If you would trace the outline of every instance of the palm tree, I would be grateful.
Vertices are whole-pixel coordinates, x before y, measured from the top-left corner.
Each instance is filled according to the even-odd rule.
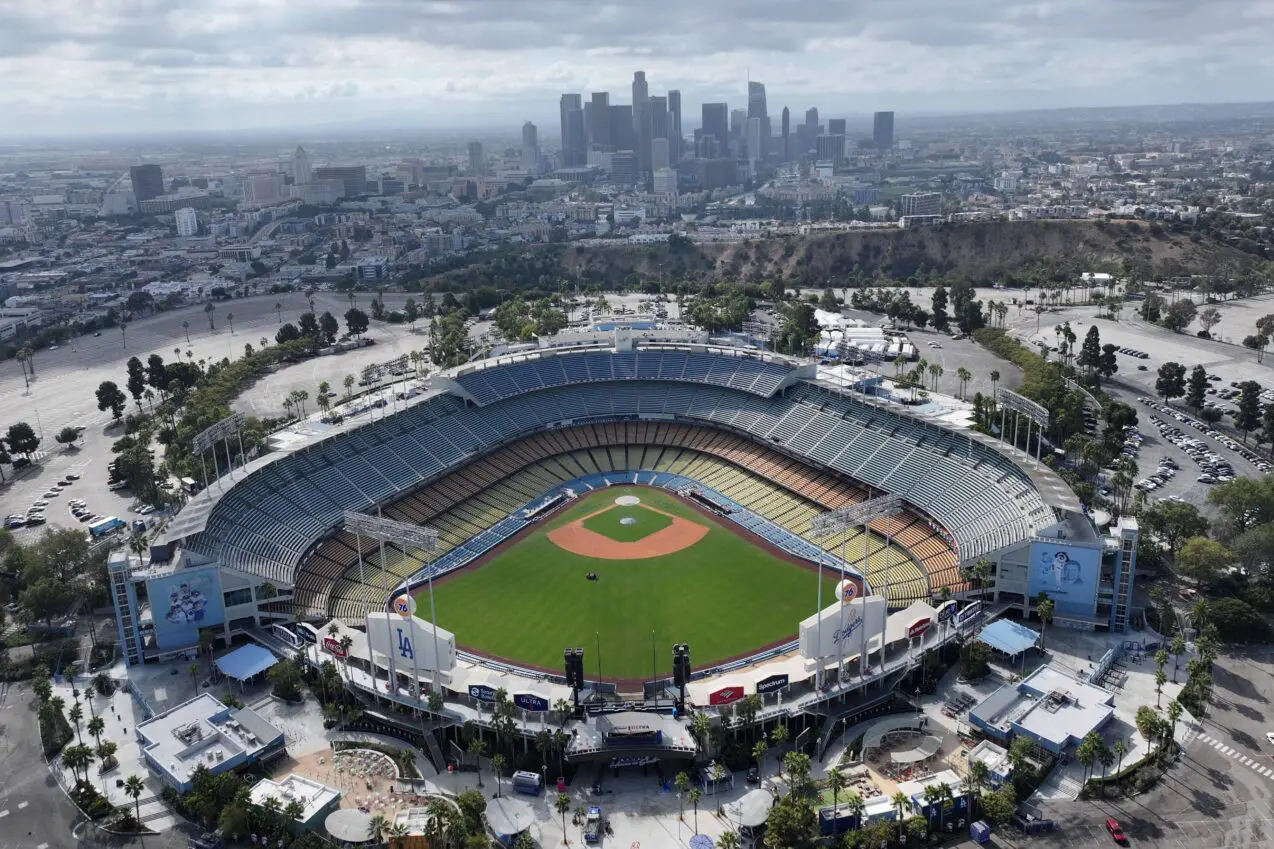
[[[431,846],[441,846],[443,837],[449,817],[454,811],[444,799],[438,797],[430,798],[426,806],[424,832]]]
[[[1128,749],[1127,745],[1123,739],[1118,739],[1113,745],[1112,749],[1117,758],[1117,762],[1116,775],[1118,776],[1122,771],[1122,761]]]
[[[1164,669],[1161,667],[1156,670],[1154,679],[1156,692],[1156,708],[1161,707],[1162,688],[1167,682],[1167,677]]]
[[[486,749],[486,744],[484,740],[477,738],[469,740],[468,749],[469,754],[474,755],[477,772],[477,783],[479,788],[483,787],[482,777],[481,762]]]
[[[891,798],[891,802],[895,810],[899,827],[899,839],[901,840],[903,831],[904,815],[910,801],[906,794],[901,791],[897,791]]]
[[[140,797],[145,790],[145,786],[141,777],[135,774],[130,776],[125,780],[124,787],[124,792],[134,800],[135,806],[135,820],[140,824],[139,801]]]
[[[957,377],[959,384],[960,399],[964,401],[965,395],[965,389],[969,380],[971,380],[972,374],[969,370],[962,366],[957,369]]]
[[[101,744],[101,736],[105,729],[105,723],[103,718],[99,716],[93,716],[86,725],[86,729],[95,740],[95,742],[99,747]]]
[[[1175,728],[1177,723],[1182,715],[1183,707],[1177,699],[1171,700],[1167,709],[1167,716],[1168,720],[1167,733],[1169,745],[1175,740]]]
[[[211,302],[207,302],[205,305],[204,310],[209,322],[210,330],[215,330],[215,316],[216,306]]]
[[[682,771],[677,774],[674,779],[674,785],[677,791],[680,808],[678,820],[684,820],[684,800],[691,787],[691,779],[688,773]]]
[[[845,777],[837,768],[833,768],[828,774],[827,779],[827,787],[831,790],[833,797],[833,809],[838,808],[838,802],[839,792],[845,788],[847,782]],[[835,815],[832,821],[836,821]]]
[[[855,818],[860,826],[865,812],[866,806],[863,797],[858,792],[851,790],[847,796],[845,806],[848,812]]]
[[[1046,593],[1041,592],[1037,598],[1036,610],[1041,622],[1041,637],[1040,644],[1041,652],[1045,651],[1045,642],[1047,626],[1053,615],[1055,608],[1055,602],[1048,597]]]
[[[696,835],[698,834],[697,817],[697,808],[703,792],[701,788],[696,786],[691,788],[688,794],[688,800],[692,803],[694,814],[694,831]]]
[[[68,714],[69,719],[74,724],[78,741],[82,744],[82,738],[80,732],[80,722],[83,717],[83,708],[77,701],[72,707]]]
[[[729,772],[721,762],[713,762],[710,766],[709,771],[709,775],[713,782],[713,795],[714,805],[719,809],[717,802],[717,797],[720,783]]]
[[[345,376],[343,380],[343,384],[346,391],[346,398],[348,401],[352,394],[351,391],[356,382],[354,375],[350,374]]]
[[[554,807],[561,817],[562,828],[564,837],[563,844],[568,844],[569,842],[566,838],[565,813],[571,809],[571,799],[564,793],[558,793],[554,801]]]
[[[281,314],[282,306],[281,302],[277,302],[274,306],[276,310],[276,314],[278,322],[281,326],[282,323],[281,318]]]
[[[121,320],[120,327],[121,334],[122,340],[122,347],[126,349],[126,338],[127,322]]]
[[[228,312],[226,317],[229,328],[231,335],[234,333],[233,328],[233,314]]]
[[[728,830],[720,835],[717,840],[717,846],[721,849],[741,849],[742,844],[741,839],[737,831],[732,830]]]
[[[388,843],[391,849],[395,849],[401,846],[401,841],[410,835],[410,828],[404,823],[395,822],[387,831]]]
[[[968,775],[966,779],[970,794],[970,816],[976,818],[976,810],[974,806],[980,802],[982,793],[990,784],[989,768],[985,762],[976,759],[970,766]]]
[[[1108,769],[1115,761],[1115,755],[1112,749],[1105,745],[1104,741],[1098,746],[1097,758],[1102,767],[1102,778],[1103,788]]]
[[[938,830],[941,831],[942,827],[942,820],[944,815],[943,804],[943,789],[945,785],[930,784],[924,787],[923,796],[926,806],[929,809],[930,817],[935,810],[938,815]]]
[[[369,835],[374,843],[383,843],[385,835],[390,826],[389,820],[382,814],[375,814],[371,818],[368,824]]]
[[[768,750],[768,745],[764,739],[760,739],[753,747],[752,754],[756,764],[758,772],[758,777],[761,777],[763,761]]]
[[[497,752],[491,756],[490,761],[491,768],[495,776],[496,788],[495,797],[502,795],[500,791],[502,774],[506,764],[505,758],[503,754]]]
[[[991,370],[989,376],[992,386],[992,394],[994,398],[996,389],[1001,378],[1001,373],[997,370]]]

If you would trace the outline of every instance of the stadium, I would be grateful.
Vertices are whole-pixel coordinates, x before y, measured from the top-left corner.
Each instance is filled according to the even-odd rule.
[[[153,546],[150,570],[112,568],[121,639],[130,664],[174,656],[196,643],[198,627],[284,642],[313,658],[332,653],[347,663],[351,683],[385,700],[414,705],[436,687],[451,705],[477,707],[502,688],[534,712],[578,691],[562,673],[563,649],[584,648],[588,693],[658,700],[671,692],[674,644],[688,645],[696,663],[683,691],[693,705],[723,705],[748,693],[787,693],[789,710],[880,680],[896,685],[924,653],[957,638],[975,621],[976,596],[1029,608],[1042,539],[1101,559],[1102,541],[1061,479],[1020,451],[880,392],[831,380],[813,361],[619,330],[471,364],[402,385],[388,401],[352,400],[340,425],[310,420],[272,437],[270,452],[223,475],[190,500]],[[1078,627],[1117,628],[1131,594],[1131,569],[1115,597],[1085,573],[1091,597],[1057,609]],[[198,620],[158,608],[193,585],[196,573],[212,582]],[[406,530],[401,539],[360,532],[350,514],[430,532],[427,551]],[[994,595],[968,586],[962,568],[983,557],[999,561]],[[883,503],[888,510],[815,536],[816,518]],[[327,634],[350,635],[347,648]]]

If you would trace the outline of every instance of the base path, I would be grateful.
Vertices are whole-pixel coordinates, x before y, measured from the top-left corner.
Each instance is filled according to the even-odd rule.
[[[671,524],[636,541],[626,542],[617,541],[584,527],[584,522],[591,517],[613,509],[608,507],[548,532],[546,537],[561,549],[580,556],[610,560],[630,560],[651,558],[667,555],[687,548],[699,542],[710,531],[707,526],[643,505],[645,509],[665,515],[671,520]]]

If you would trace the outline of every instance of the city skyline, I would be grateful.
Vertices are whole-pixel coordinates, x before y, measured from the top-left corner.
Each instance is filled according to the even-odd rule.
[[[1269,5],[1235,0],[1214,6],[1154,0],[1138,4],[1138,15],[1089,0],[1030,7],[1011,2],[904,2],[863,6],[822,2],[677,4],[661,0],[640,9],[561,0],[531,8],[498,0],[467,0],[461,13],[444,3],[423,7],[400,0],[276,6],[234,2],[213,7],[176,0],[156,5],[105,3],[86,8],[70,0],[41,4],[5,3],[0,34],[0,108],[8,136],[253,129],[356,124],[443,129],[515,127],[525,120],[557,129],[553,108],[562,92],[627,92],[633,68],[644,69],[653,91],[680,90],[687,114],[696,115],[702,102],[747,106],[747,80],[765,80],[772,116],[787,104],[797,111],[815,103],[828,114],[860,116],[887,109],[909,114],[951,114],[1084,106],[1233,102],[1264,98],[1271,65],[1258,32],[1274,21]]]

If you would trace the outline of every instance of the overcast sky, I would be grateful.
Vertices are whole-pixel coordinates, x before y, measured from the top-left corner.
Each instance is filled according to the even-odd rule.
[[[518,126],[526,118],[540,122],[543,137],[556,136],[557,99],[563,91],[610,90],[613,103],[630,103],[632,70],[645,69],[652,94],[680,87],[687,126],[697,125],[700,102],[722,100],[745,106],[747,74],[767,84],[770,112],[818,105],[824,116],[855,116],[881,109],[918,113],[1183,102],[1226,102],[1270,99],[1274,86],[1274,0],[627,0],[449,0],[0,0],[0,134],[237,129],[348,123],[437,129]]]

